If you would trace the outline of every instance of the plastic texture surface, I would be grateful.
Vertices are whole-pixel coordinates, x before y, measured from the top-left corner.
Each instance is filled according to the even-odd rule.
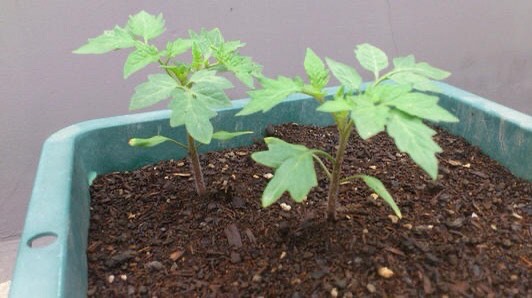
[[[68,127],[52,135],[44,144],[33,190],[20,243],[10,294],[11,298],[30,297],[85,297],[87,289],[87,272],[86,251],[89,220],[89,185],[96,175],[113,171],[131,170],[160,160],[184,158],[186,152],[171,144],[163,144],[153,148],[135,148],[128,146],[127,141],[133,137],[149,137],[159,133],[166,136],[184,140],[184,128],[173,129],[168,126],[169,111],[160,111],[88,121]],[[440,103],[461,119],[459,123],[442,126],[452,133],[463,137],[508,168],[516,175],[532,181],[532,117],[507,108],[467,92],[445,84],[439,84],[443,90]],[[256,132],[224,142],[215,141],[201,148],[203,152],[247,145],[262,137],[262,133],[267,125],[292,122],[322,126],[331,124],[332,120],[328,114],[315,111],[317,103],[306,96],[295,95],[265,114],[259,113],[244,117],[233,117],[247,100],[233,100],[233,107],[221,110],[213,121],[215,130],[251,130]],[[39,245],[31,245],[41,238],[48,240]]]

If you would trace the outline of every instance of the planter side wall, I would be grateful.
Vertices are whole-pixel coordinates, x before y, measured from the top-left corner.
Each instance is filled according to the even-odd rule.
[[[187,154],[174,145],[168,144],[146,149],[128,147],[127,140],[132,137],[148,137],[158,133],[176,138],[183,136],[183,130],[168,128],[168,110],[89,121],[71,126],[56,133],[47,140],[44,146],[20,244],[11,290],[11,297],[85,297],[87,288],[87,271],[86,254],[89,217],[89,185],[96,175],[113,171],[129,170],[164,159],[179,159]],[[532,118],[448,85],[442,84],[445,95],[441,95],[441,103],[461,119],[460,123],[445,126],[450,132],[463,137],[506,166],[516,175],[531,180],[530,159],[526,158],[532,151],[531,137],[532,129]],[[215,142],[203,147],[202,151],[216,150],[247,145],[261,138],[266,125],[290,122],[323,126],[333,123],[327,114],[315,112],[316,102],[303,96],[294,96],[266,114],[257,114],[250,117],[231,117],[245,104],[245,100],[234,101],[234,107],[222,110],[213,122],[216,130],[252,130],[256,133],[225,142]],[[43,247],[31,248],[27,245],[38,235],[56,235],[55,241]]]

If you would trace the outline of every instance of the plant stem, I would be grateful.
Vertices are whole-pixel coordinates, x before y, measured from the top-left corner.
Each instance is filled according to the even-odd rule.
[[[189,157],[191,164],[192,174],[194,178],[195,185],[198,196],[203,196],[206,192],[206,188],[202,171],[199,159],[199,156],[195,142],[195,141],[191,135],[187,133],[188,147],[188,151]]]
[[[339,137],[339,142],[335,160],[333,164],[333,169],[331,173],[331,177],[329,185],[328,199],[327,204],[327,219],[330,221],[336,221],[336,204],[338,196],[340,182],[341,168],[343,161],[345,152],[348,142],[352,128],[349,122],[345,123],[337,123],[338,127]]]

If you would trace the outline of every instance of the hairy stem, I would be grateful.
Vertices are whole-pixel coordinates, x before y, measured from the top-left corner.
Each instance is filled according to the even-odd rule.
[[[333,169],[331,173],[331,177],[329,185],[328,197],[327,202],[327,219],[330,221],[336,221],[336,204],[338,196],[340,181],[341,172],[341,168],[343,161],[345,152],[348,142],[352,128],[349,122],[342,125],[338,122],[339,140],[338,148],[337,150],[335,160],[333,164]]]
[[[195,142],[194,138],[189,134],[187,134],[188,146],[188,151],[189,157],[191,164],[192,174],[194,178],[195,185],[198,195],[203,196],[206,192],[206,188],[202,171],[199,159],[199,156]]]

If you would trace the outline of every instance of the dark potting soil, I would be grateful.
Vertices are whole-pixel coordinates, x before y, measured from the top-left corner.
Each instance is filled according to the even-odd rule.
[[[532,184],[514,177],[505,169],[462,140],[441,131],[435,138],[445,151],[439,155],[441,177],[434,183],[404,154],[399,153],[389,138],[382,134],[363,142],[355,135],[351,139],[343,169],[345,175],[364,173],[380,178],[394,197],[404,216],[399,221],[388,206],[359,181],[341,186],[337,223],[327,222],[325,218],[327,188],[325,176],[320,172],[319,186],[313,189],[304,203],[296,204],[286,196],[268,209],[261,208],[259,199],[272,171],[251,161],[250,153],[266,148],[263,144],[227,151],[204,154],[201,159],[211,194],[200,198],[195,193],[187,160],[165,161],[130,172],[105,174],[97,178],[91,189],[91,218],[88,249],[89,297],[237,297],[241,296],[288,297],[359,297],[368,296],[421,297],[426,296],[447,297],[531,297],[532,241]],[[290,124],[270,129],[269,133],[288,141],[333,152],[337,137],[335,128],[304,127]]]

